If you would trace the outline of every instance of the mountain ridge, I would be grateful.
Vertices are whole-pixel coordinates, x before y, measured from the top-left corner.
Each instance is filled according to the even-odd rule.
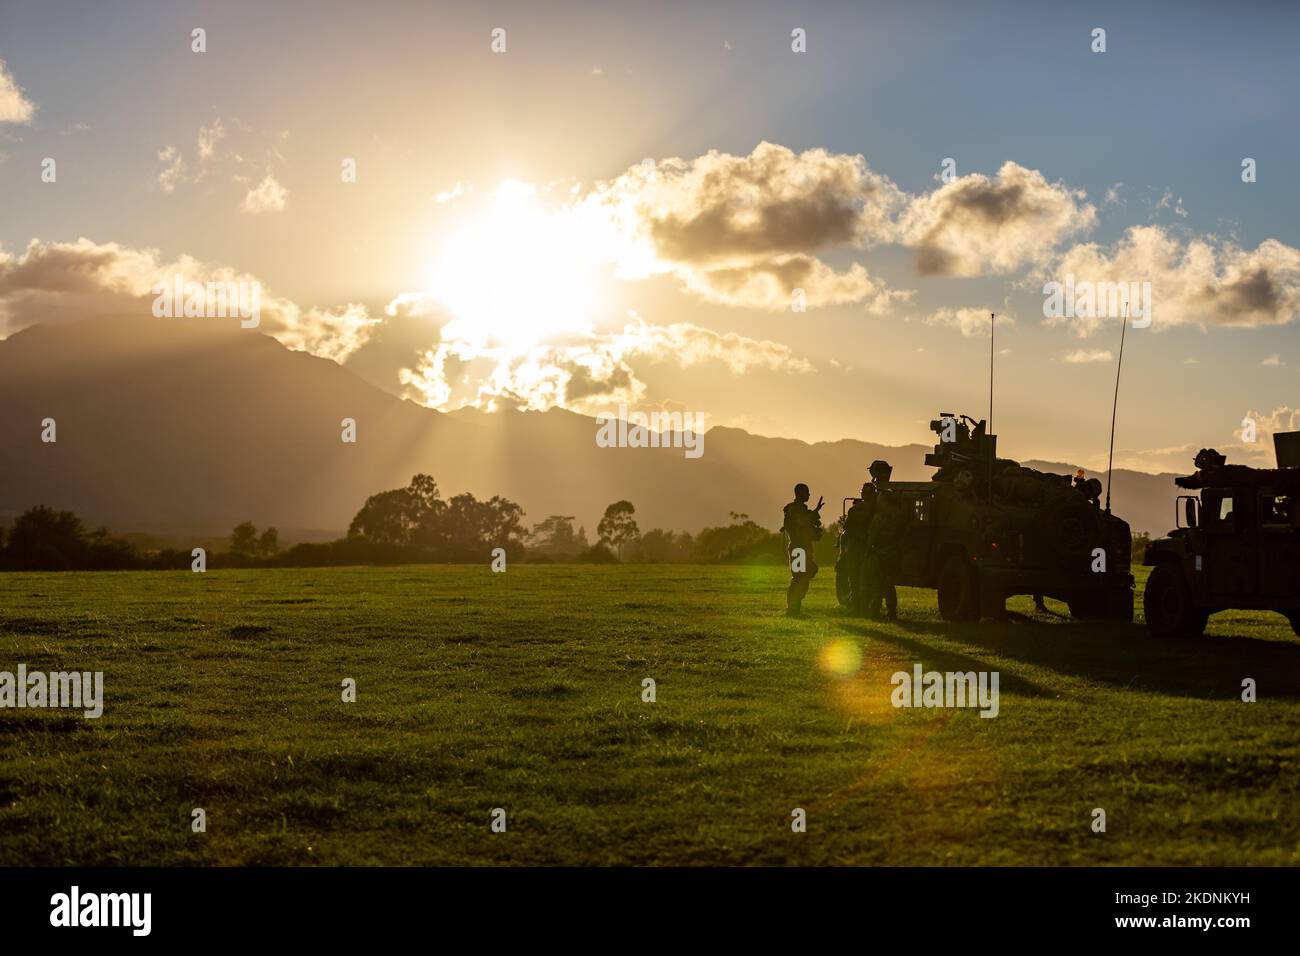
[[[729,522],[731,512],[746,514],[764,526],[775,527],[795,481],[804,481],[830,502],[829,518],[841,496],[855,493],[875,457],[891,460],[898,480],[927,480],[934,471],[922,463],[929,444],[891,446],[852,438],[809,443],[795,438],[757,435],[733,426],[717,426],[704,433],[704,456],[687,460],[681,448],[598,448],[596,419],[570,411],[438,411],[392,395],[331,360],[289,350],[267,335],[216,320],[119,317],[30,326],[0,342],[0,516],[8,518],[37,503],[66,509],[119,532],[225,533],[243,519],[285,529],[311,529],[310,538],[342,532],[369,495],[406,484],[417,471],[434,475],[445,498],[467,490],[481,498],[499,494],[522,504],[529,525],[553,514],[574,515],[591,533],[606,504],[623,498],[634,502],[640,527],[691,531]],[[1173,475],[1115,471],[1116,510],[1139,531],[1165,533],[1174,515]],[[1027,459],[1026,466],[1068,474],[1076,465]],[[57,442],[41,442],[41,421],[55,419]],[[345,417],[356,421],[357,443],[340,440]]]

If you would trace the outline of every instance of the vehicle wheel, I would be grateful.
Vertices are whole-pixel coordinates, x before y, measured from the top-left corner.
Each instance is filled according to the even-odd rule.
[[[941,569],[937,594],[939,610],[942,618],[949,621],[973,621],[979,618],[979,601],[977,571],[963,556],[951,555]]]
[[[1208,618],[1208,612],[1196,608],[1193,603],[1191,592],[1180,572],[1169,564],[1162,564],[1154,568],[1147,582],[1144,594],[1144,614],[1148,629],[1153,635],[1189,638],[1198,637],[1203,634]]]

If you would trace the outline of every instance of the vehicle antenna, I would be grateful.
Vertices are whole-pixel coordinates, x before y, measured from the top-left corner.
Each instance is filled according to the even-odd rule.
[[[1116,379],[1114,394],[1108,458],[1105,512],[1109,515],[1111,508],[1111,492],[1113,461],[1113,450],[1119,387],[1125,336],[1127,325],[1128,305],[1126,301],[1123,315],[1121,333],[1121,339],[1117,364]]]
[[[990,312],[990,355],[989,406],[988,424],[985,435],[985,441],[989,442],[993,433],[993,405],[994,383],[994,341],[995,313]],[[995,454],[990,454],[989,463],[988,490],[988,498],[991,505],[992,500],[992,486]]]

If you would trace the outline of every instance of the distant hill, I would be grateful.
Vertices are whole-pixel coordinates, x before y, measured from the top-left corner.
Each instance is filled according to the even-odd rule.
[[[499,493],[524,505],[530,525],[552,514],[575,515],[591,534],[606,504],[625,497],[636,505],[639,526],[688,530],[729,522],[729,512],[743,513],[774,528],[795,481],[805,481],[829,500],[827,515],[839,513],[840,497],[854,493],[873,458],[889,459],[899,480],[925,480],[933,471],[922,464],[927,445],[888,446],[853,440],[814,443],[758,436],[737,428],[715,427],[705,435],[703,457],[687,460],[681,449],[598,448],[594,419],[563,410],[485,413],[471,408],[445,414],[393,397],[331,361],[288,350],[265,335],[215,321],[126,317],[27,328],[0,343],[0,517],[10,517],[38,502],[73,510],[120,533],[223,535],[240,520],[279,527],[287,540],[317,539],[343,530],[369,494],[404,484],[420,470],[434,475],[445,497],[467,490],[481,497]],[[1115,509],[1139,530],[1164,532],[1173,518],[1173,477],[1120,470],[1115,475]],[[344,417],[357,420],[358,443],[346,444],[339,439]],[[57,443],[41,443],[41,421],[48,417],[57,422]],[[1071,472],[1073,464],[1026,462],[1049,471]]]

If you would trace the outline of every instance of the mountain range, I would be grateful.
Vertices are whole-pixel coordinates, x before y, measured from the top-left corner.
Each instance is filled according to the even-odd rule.
[[[731,513],[743,513],[773,529],[796,481],[804,481],[828,500],[827,518],[839,513],[841,496],[854,494],[874,458],[890,460],[897,480],[926,480],[933,471],[922,463],[929,444],[890,446],[850,439],[812,444],[719,426],[706,431],[703,456],[688,459],[681,448],[600,448],[595,419],[565,410],[486,412],[470,408],[444,413],[396,397],[329,360],[289,350],[267,335],[214,320],[129,317],[30,326],[0,342],[0,521],[39,503],[75,511],[91,524],[125,532],[205,536],[224,534],[242,520],[279,527],[283,541],[316,540],[341,534],[369,494],[404,485],[419,471],[435,476],[444,497],[467,491],[484,498],[498,493],[523,505],[531,524],[553,514],[572,515],[591,532],[607,504],[624,498],[634,503],[639,526],[689,531],[730,522]],[[1172,525],[1175,493],[1172,477],[1118,469],[1114,477],[1114,509],[1138,531],[1163,534]],[[1072,473],[1072,463],[1026,461],[1032,468]],[[356,421],[356,442],[342,441],[343,419]],[[45,419],[53,419],[55,442],[42,441]]]

